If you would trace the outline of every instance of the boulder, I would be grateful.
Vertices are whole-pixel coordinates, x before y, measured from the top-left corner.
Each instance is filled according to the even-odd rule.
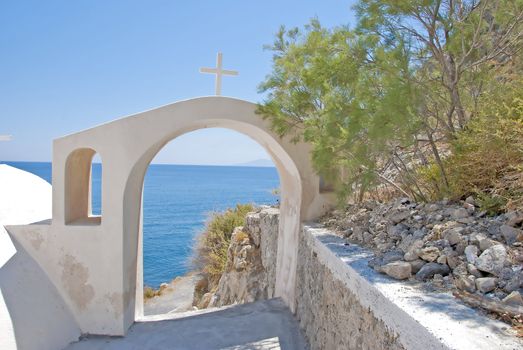
[[[416,273],[416,279],[421,280],[426,280],[433,277],[435,274],[448,275],[450,271],[449,267],[446,265],[431,262],[426,264]]]
[[[475,211],[475,206],[472,204],[464,202],[463,207],[467,210],[468,214],[472,215]]]
[[[400,280],[408,279],[411,275],[412,270],[411,266],[408,262],[400,261],[396,261],[387,264],[383,266],[381,266],[380,271],[384,273],[393,278]]]
[[[415,259],[417,260],[410,261],[409,264],[410,264],[412,269],[412,273],[415,274],[426,264],[426,262],[420,259]]]
[[[467,269],[470,274],[477,278],[479,278],[483,277],[482,273],[476,268],[476,266],[470,263],[467,264]]]
[[[513,291],[502,300],[504,304],[517,307],[523,307],[523,299],[521,295],[518,291]]]
[[[410,212],[407,210],[403,210],[399,211],[395,211],[391,214],[389,215],[389,219],[393,224],[397,224],[403,221],[409,217],[410,217]]]
[[[436,262],[440,264],[447,264],[447,257],[446,255],[442,255],[437,258]]]
[[[447,265],[452,269],[456,268],[461,262],[461,261],[458,255],[454,253],[454,254],[447,255]]]
[[[491,247],[497,244],[501,244],[500,243],[489,238],[483,237],[479,239],[478,238],[479,243],[479,247],[482,252]]]
[[[496,286],[497,278],[489,277],[484,277],[480,278],[477,278],[475,281],[476,287],[479,291],[483,293],[487,293],[490,292],[496,288]]]
[[[464,290],[470,293],[474,293],[476,289],[475,281],[475,277],[470,275],[469,276],[459,275],[455,277],[454,282],[457,288],[461,290]]]
[[[523,222],[523,213],[517,211],[513,211],[506,214],[505,215],[507,218],[507,220],[506,224],[513,227],[519,226],[523,226],[522,224]]]
[[[424,247],[426,248],[419,249],[417,253],[420,258],[428,262],[432,262],[436,260],[439,256],[440,254],[440,250],[436,247]]]
[[[523,240],[523,231],[519,229],[517,229],[508,225],[502,225],[500,228],[500,232],[508,245],[511,245],[517,241]]]
[[[500,245],[495,245],[485,250],[476,260],[474,264],[480,270],[497,276],[501,271],[507,258],[507,251],[503,245],[499,244]]]
[[[452,211],[451,215],[454,220],[457,220],[467,218],[469,217],[469,212],[464,208],[459,208]]]
[[[382,262],[383,264],[387,264],[392,262],[402,260],[404,256],[403,252],[399,251],[395,250],[397,251],[390,251],[384,254],[382,258]]]
[[[468,262],[474,264],[478,257],[478,248],[474,245],[468,245],[465,249],[464,251],[466,258]]]
[[[455,245],[459,243],[463,238],[461,234],[463,230],[462,228],[457,227],[447,230],[444,234],[444,238],[448,241],[450,245]]]

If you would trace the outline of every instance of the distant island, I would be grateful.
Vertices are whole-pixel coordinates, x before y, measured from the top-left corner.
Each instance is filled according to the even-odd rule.
[[[271,160],[267,159],[259,159],[255,160],[247,162],[235,164],[235,166],[257,167],[273,167],[275,166]]]

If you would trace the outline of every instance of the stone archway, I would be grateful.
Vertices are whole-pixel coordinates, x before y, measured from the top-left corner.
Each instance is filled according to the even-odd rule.
[[[282,298],[293,311],[299,230],[302,222],[316,218],[328,208],[330,202],[328,195],[320,193],[320,182],[310,163],[309,145],[278,137],[271,131],[269,122],[256,115],[256,104],[236,99],[215,96],[186,100],[124,118],[55,140],[53,147],[53,219],[50,225],[31,229],[41,231],[44,242],[33,254],[55,285],[77,321],[82,333],[113,335],[123,335],[140,313],[136,308],[137,274],[140,270],[141,256],[141,210],[143,181],[147,167],[156,154],[166,143],[183,134],[194,130],[211,127],[229,128],[249,136],[260,144],[272,158],[278,170],[282,189],[280,227],[278,241],[276,284],[275,295]],[[101,221],[85,220],[71,223],[67,215],[70,211],[69,205],[83,198],[74,198],[75,193],[85,194],[86,190],[78,189],[66,196],[71,164],[66,163],[72,153],[89,148],[99,153],[104,163],[102,186],[103,217]],[[74,170],[81,172],[88,168],[80,166]],[[89,174],[79,174],[84,179]]]

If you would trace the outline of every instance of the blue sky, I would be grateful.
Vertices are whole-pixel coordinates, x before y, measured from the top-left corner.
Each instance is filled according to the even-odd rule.
[[[13,140],[0,143],[0,160],[50,161],[51,157],[51,143],[54,138],[125,116],[183,99],[214,94],[214,76],[197,72],[201,66],[214,66],[217,51],[223,51],[225,69],[239,70],[239,77],[224,77],[222,94],[256,102],[261,100],[256,87],[271,70],[271,52],[263,50],[263,45],[271,43],[281,23],[289,27],[305,25],[311,17],[318,17],[324,25],[331,26],[353,23],[352,1],[330,0],[255,1],[239,0],[204,1],[130,0],[108,1],[81,0],[45,1],[3,0],[0,4],[0,134],[13,134]],[[156,158],[154,162],[186,164],[232,164],[267,157],[263,149],[245,136],[223,129],[209,129],[183,135],[166,146]]]

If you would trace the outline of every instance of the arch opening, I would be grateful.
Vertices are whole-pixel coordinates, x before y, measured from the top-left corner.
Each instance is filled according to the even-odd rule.
[[[239,205],[277,205],[280,196],[274,195],[274,190],[279,188],[279,177],[275,166],[257,167],[237,165],[250,160],[262,158],[271,163],[268,153],[254,141],[244,135],[230,129],[216,128],[192,131],[179,136],[165,145],[155,156],[147,168],[143,189],[142,221],[143,284],[145,288],[144,316],[192,310],[192,292],[187,296],[196,281],[204,276],[196,274],[206,265],[198,264],[210,257],[196,245],[211,213],[221,213]]]
[[[129,302],[125,306],[124,316],[129,324],[138,319],[142,319],[144,313],[143,308],[143,269],[142,263],[143,257],[141,249],[143,245],[143,211],[143,200],[142,193],[146,171],[149,165],[158,152],[169,142],[186,133],[197,130],[214,127],[231,129],[249,137],[259,144],[269,155],[277,170],[280,181],[280,218],[278,240],[277,268],[276,295],[293,301],[293,295],[284,294],[292,289],[290,293],[294,293],[295,275],[292,264],[293,259],[281,253],[294,245],[300,226],[302,191],[301,178],[297,166],[288,154],[273,136],[257,126],[232,119],[212,119],[210,120],[196,120],[189,126],[173,131],[149,147],[141,156],[134,166],[127,183],[124,198],[125,207],[124,218],[125,241],[124,248],[136,252],[128,262],[124,261],[124,266],[133,266],[128,276],[124,276],[124,280],[129,280]],[[135,202],[139,205],[131,205]]]
[[[70,153],[66,160],[65,171],[65,178],[64,219],[66,225],[100,225],[102,217],[102,164],[100,156],[94,149],[88,148],[79,148]]]

